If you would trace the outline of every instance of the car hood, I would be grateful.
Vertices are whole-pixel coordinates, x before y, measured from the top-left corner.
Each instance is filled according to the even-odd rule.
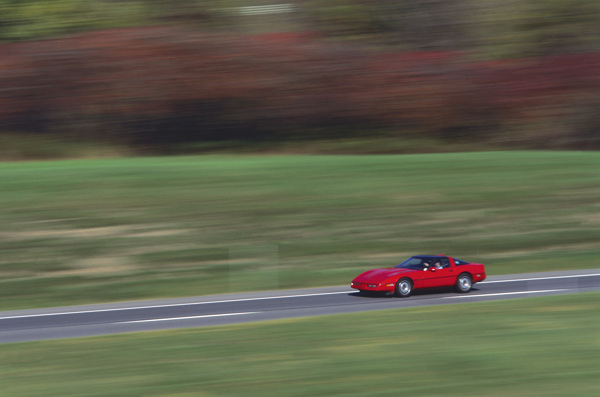
[[[378,283],[383,281],[390,277],[397,276],[413,271],[408,269],[394,268],[388,268],[386,269],[374,269],[363,273],[356,277],[353,281],[357,282],[366,283]]]

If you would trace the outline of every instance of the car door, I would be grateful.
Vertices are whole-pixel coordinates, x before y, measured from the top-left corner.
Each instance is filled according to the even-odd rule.
[[[431,288],[438,287],[445,287],[454,285],[455,280],[456,276],[454,268],[452,267],[448,258],[446,257],[441,257],[437,262],[439,263],[439,267],[432,265],[428,271],[424,281],[425,287]]]

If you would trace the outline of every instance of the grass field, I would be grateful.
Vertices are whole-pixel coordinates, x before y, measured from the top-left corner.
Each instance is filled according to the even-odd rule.
[[[600,292],[538,298],[405,309],[210,328],[4,345],[0,345],[0,387],[2,394],[13,397],[76,396],[377,396],[408,395],[431,396],[562,396],[595,397],[600,395]]]
[[[486,263],[489,274],[499,274],[599,267],[600,242],[600,154],[595,152],[515,152],[497,152],[372,156],[214,156],[0,163],[0,309],[9,309],[246,291],[344,284],[366,268],[391,266],[414,253],[444,253],[468,260]]]

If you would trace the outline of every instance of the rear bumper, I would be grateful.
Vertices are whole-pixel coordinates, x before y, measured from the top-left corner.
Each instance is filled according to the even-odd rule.
[[[480,282],[486,279],[486,273],[484,272],[479,272],[481,273],[477,273],[473,274],[473,282]]]

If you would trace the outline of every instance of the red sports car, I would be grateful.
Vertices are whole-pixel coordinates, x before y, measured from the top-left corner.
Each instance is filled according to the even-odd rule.
[[[416,289],[451,287],[454,286],[458,292],[465,293],[470,291],[474,283],[484,280],[486,276],[484,264],[472,263],[442,255],[420,255],[414,256],[392,268],[370,270],[361,274],[351,282],[351,287],[362,292],[383,292],[394,293],[400,297],[408,297]]]

